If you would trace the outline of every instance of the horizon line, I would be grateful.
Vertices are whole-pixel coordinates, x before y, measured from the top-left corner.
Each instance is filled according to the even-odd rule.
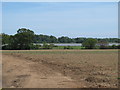
[[[34,33],[36,35],[42,35],[53,36],[57,38],[62,37],[68,37],[72,39],[75,38],[102,38],[100,39],[105,38],[119,38],[119,36],[115,37],[98,37],[86,36],[81,36],[71,37],[66,35],[56,36],[51,34],[47,34],[39,33],[41,34],[36,33],[38,34]],[[9,35],[14,35],[18,33],[12,34],[8,34],[3,32],[1,33],[0,34],[4,34],[2,33]]]

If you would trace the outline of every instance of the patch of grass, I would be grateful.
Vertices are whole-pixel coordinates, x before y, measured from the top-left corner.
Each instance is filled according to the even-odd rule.
[[[79,46],[69,46],[70,48],[75,49],[81,49],[83,47]],[[58,47],[53,47],[53,49],[64,49],[64,47],[69,47],[67,46],[56,46]]]
[[[32,54],[78,54],[83,53],[96,54],[103,54],[103,53],[107,54],[114,53],[118,53],[118,51],[116,50],[97,50],[99,51],[95,50],[30,50],[22,51],[18,50],[14,51],[11,50],[7,51],[2,51],[2,53],[19,53]]]
[[[53,49],[64,49],[64,46],[56,46],[58,47],[53,47]]]

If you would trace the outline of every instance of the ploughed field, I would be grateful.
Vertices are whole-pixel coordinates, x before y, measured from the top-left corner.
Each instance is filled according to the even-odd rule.
[[[118,86],[118,50],[15,50],[11,51],[10,50],[6,51],[2,51],[3,71],[3,87],[9,87],[14,88],[18,87],[19,88],[88,88],[92,87],[93,88],[117,88]]]

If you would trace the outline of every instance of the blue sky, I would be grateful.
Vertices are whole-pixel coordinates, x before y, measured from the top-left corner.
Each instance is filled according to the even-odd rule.
[[[0,32],[2,32],[2,3],[0,1]]]
[[[33,30],[36,34],[40,34],[53,35],[57,37],[63,36],[76,37],[98,37],[102,38],[107,37],[118,37],[118,27],[117,23],[118,17],[117,18],[118,12],[117,2],[63,2],[65,3],[59,2],[48,2],[50,3],[44,2],[46,3],[40,2],[34,2],[36,3],[30,2],[3,2],[3,23],[2,21],[3,27],[3,32],[9,34],[15,34],[18,29],[21,28],[27,28]]]

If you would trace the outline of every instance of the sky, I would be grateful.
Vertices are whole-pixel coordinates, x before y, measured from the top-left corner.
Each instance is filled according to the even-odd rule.
[[[0,32],[2,32],[2,3],[0,1]]]
[[[52,35],[58,37],[63,36],[67,36],[72,38],[77,37],[90,37],[101,38],[118,37],[118,5],[117,7],[118,3],[116,2],[3,2],[2,5],[2,32],[4,33],[11,34],[15,34],[18,29],[21,28],[26,28],[34,31],[36,33],[34,34],[39,34]]]

